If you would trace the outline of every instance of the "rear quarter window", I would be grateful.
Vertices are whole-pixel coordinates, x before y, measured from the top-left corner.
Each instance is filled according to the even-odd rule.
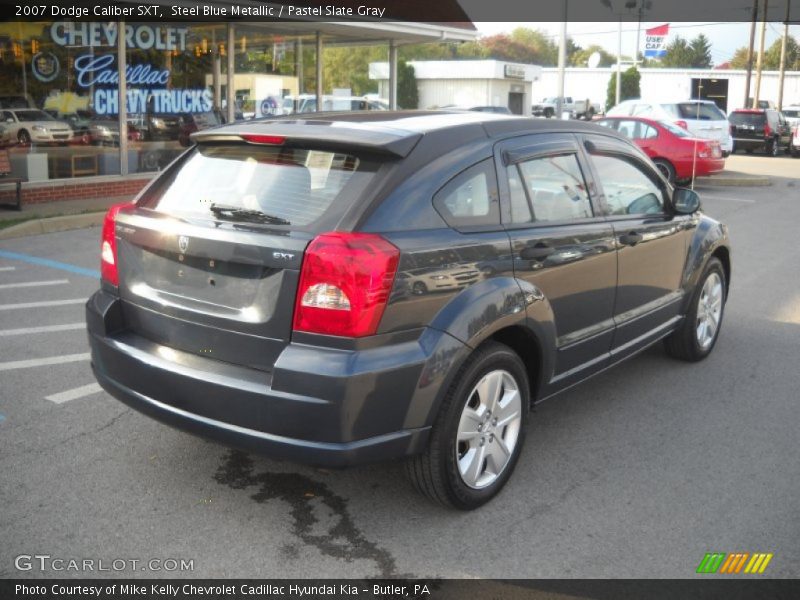
[[[344,152],[284,147],[270,147],[245,144],[198,145],[167,177],[140,201],[140,205],[161,212],[180,216],[219,219],[210,209],[215,204],[251,211],[259,211],[289,222],[288,228],[316,231],[332,227],[345,210],[364,192],[378,165],[373,161]]]
[[[435,209],[450,227],[455,229],[474,228],[489,228],[498,227],[500,223],[498,195],[494,165],[490,158],[467,169],[452,179],[434,195],[433,204]]]

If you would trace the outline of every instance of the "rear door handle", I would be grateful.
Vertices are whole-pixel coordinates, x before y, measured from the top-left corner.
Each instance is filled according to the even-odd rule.
[[[624,245],[634,246],[643,240],[643,236],[634,231],[629,232],[619,236],[619,242]]]
[[[525,260],[541,260],[553,254],[556,250],[555,248],[539,241],[537,244],[523,248],[520,254],[521,258]]]

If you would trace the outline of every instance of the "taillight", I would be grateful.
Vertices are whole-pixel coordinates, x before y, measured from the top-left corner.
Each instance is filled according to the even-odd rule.
[[[375,334],[387,303],[398,265],[400,252],[395,246],[377,234],[333,232],[317,236],[309,245],[304,255],[296,301],[293,323],[293,330],[323,334],[350,337],[361,337]]]
[[[686,121],[682,120],[678,120],[674,123],[678,126],[686,130],[688,130],[688,124]]]
[[[764,128],[764,137],[768,137],[772,136],[773,132],[772,129],[768,123],[765,123]]]
[[[135,205],[129,202],[112,205],[109,209],[104,218],[101,241],[101,278],[115,286],[119,284],[117,260],[117,252],[115,230],[115,222],[117,214],[124,209],[132,209]]]
[[[274,145],[284,145],[286,138],[284,136],[253,134],[242,134],[241,137],[246,141],[253,144]]]

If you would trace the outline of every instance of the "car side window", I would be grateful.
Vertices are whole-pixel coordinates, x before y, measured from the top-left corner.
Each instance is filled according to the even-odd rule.
[[[509,186],[511,193],[512,223],[520,223],[566,221],[580,219],[591,218],[593,213],[584,177],[575,154],[564,154],[534,158],[509,167]],[[522,195],[515,191],[515,178],[521,184]]]
[[[604,190],[610,215],[660,214],[664,209],[664,202],[662,189],[657,183],[633,162],[619,155],[601,154],[592,154],[592,159],[595,165],[598,178]]]
[[[490,158],[463,171],[449,182],[434,195],[433,203],[434,207],[448,225],[456,229],[467,227],[500,225],[498,197],[494,164]]]
[[[656,139],[658,136],[658,131],[653,127],[647,124],[641,123],[640,139]]]
[[[641,134],[642,126],[641,122],[634,120],[624,120],[619,122],[617,130],[620,133],[630,139],[638,139],[642,137]]]

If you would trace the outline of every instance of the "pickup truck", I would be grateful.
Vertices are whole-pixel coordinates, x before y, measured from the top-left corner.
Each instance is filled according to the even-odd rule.
[[[588,99],[584,100],[575,100],[571,97],[563,97],[562,102],[562,112],[569,112],[570,118],[590,120],[597,114],[602,114],[602,108],[599,104],[591,103]],[[558,97],[546,97],[540,103],[532,105],[532,115],[550,118],[556,116],[557,110]]]

